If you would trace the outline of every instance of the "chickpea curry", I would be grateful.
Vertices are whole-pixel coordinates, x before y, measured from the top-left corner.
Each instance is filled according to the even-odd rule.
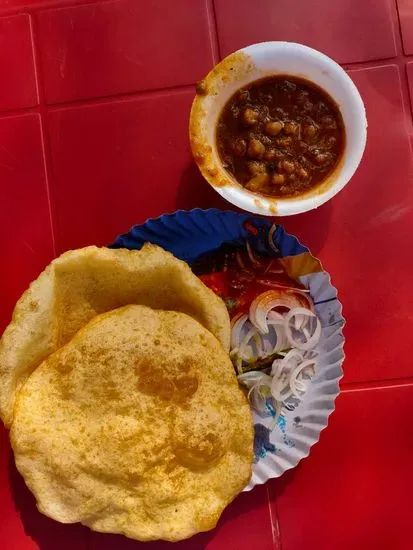
[[[289,76],[278,76],[263,79],[255,82],[250,86],[237,91],[226,104],[218,120],[216,139],[219,153],[224,166],[242,186],[255,193],[275,197],[293,197],[304,193],[317,186],[335,169],[345,147],[345,132],[343,120],[339,108],[328,94],[309,81]]]

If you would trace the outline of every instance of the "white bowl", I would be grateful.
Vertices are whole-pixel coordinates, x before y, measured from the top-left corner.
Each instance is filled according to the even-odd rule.
[[[304,45],[286,42],[265,42],[246,47],[230,55],[219,63],[198,86],[197,93],[192,106],[189,129],[191,149],[195,160],[204,177],[218,193],[231,203],[243,209],[257,214],[285,216],[305,212],[318,207],[336,195],[349,181],[358,167],[365,148],[367,132],[367,123],[363,101],[354,83],[344,70],[335,62],[325,55]],[[320,184],[308,192],[295,198],[271,198],[250,192],[239,184],[231,174],[223,167],[216,145],[216,125],[221,112],[229,98],[239,89],[258,79],[278,74],[294,76],[306,79],[316,84],[327,92],[335,101],[340,109],[344,122],[346,134],[346,146],[341,160],[333,172]]]

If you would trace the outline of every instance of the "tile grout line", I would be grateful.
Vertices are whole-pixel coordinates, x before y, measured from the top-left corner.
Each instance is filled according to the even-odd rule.
[[[212,59],[215,66],[221,59],[221,54],[218,33],[218,26],[217,21],[216,10],[214,0],[205,0],[205,4],[207,13],[208,27],[210,39],[212,54]]]
[[[24,107],[5,110],[0,111],[0,119],[6,119],[10,117],[15,117],[28,115],[33,114],[40,114],[39,104],[31,107]],[[36,86],[36,94],[37,92],[37,84]]]
[[[401,87],[405,126],[409,139],[409,145],[412,157],[413,155],[413,145],[412,141],[413,129],[413,107],[412,98],[407,70],[407,66],[409,62],[409,59],[404,50],[403,35],[399,8],[397,0],[394,0],[393,7],[397,21],[398,48],[400,52],[400,57],[403,62],[403,71],[399,70],[399,79]]]
[[[48,11],[53,10],[69,8],[80,6],[91,6],[99,4],[104,4],[117,1],[115,0],[63,0],[57,4],[52,1],[54,0],[39,0],[38,2],[34,2],[29,5],[17,6],[12,6],[5,9],[3,7],[0,11],[0,19],[26,13],[32,14],[34,12]]]
[[[359,391],[372,390],[380,390],[384,389],[397,388],[408,387],[413,386],[413,377],[406,377],[404,378],[399,378],[384,380],[376,380],[361,382],[354,382],[344,383],[340,385],[340,393],[347,393]]]
[[[74,107],[82,107],[90,105],[96,105],[109,104],[118,101],[132,101],[136,99],[149,97],[155,95],[167,95],[171,92],[193,91],[195,95],[195,83],[186,84],[169,86],[145,90],[118,93],[111,95],[77,99],[60,102],[51,103],[45,105],[46,110],[51,112],[61,110],[70,109]]]
[[[273,514],[272,506],[268,483],[266,489],[267,499],[269,511],[269,514],[271,529],[272,538],[275,550],[282,550],[282,545],[280,533],[280,526],[279,524],[277,511],[276,508]],[[274,503],[275,509],[276,507],[276,503]]]
[[[40,57],[37,45],[37,38],[35,20],[35,14],[29,14],[29,22],[30,26],[32,47],[36,85],[38,100],[38,113],[40,117],[40,125],[42,145],[46,189],[49,212],[50,225],[53,251],[54,258],[57,254],[56,231],[56,217],[53,203],[51,195],[51,158],[49,137],[46,120],[47,113],[45,101],[45,95],[42,71]]]

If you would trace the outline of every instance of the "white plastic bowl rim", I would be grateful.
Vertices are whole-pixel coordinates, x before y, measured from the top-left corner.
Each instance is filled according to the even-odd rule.
[[[249,60],[252,69],[244,72],[228,72],[212,97],[207,96],[203,104],[203,119],[201,123],[205,128],[204,135],[212,152],[214,163],[218,171],[225,172],[225,176],[228,181],[228,174],[222,166],[216,146],[215,131],[217,120],[223,107],[236,90],[266,76],[278,74],[296,76],[313,82],[326,91],[335,101],[339,107],[344,121],[346,136],[346,145],[340,165],[332,175],[331,184],[323,185],[303,197],[284,199],[267,198],[250,192],[238,184],[214,186],[213,178],[201,170],[220,195],[233,204],[245,210],[258,214],[287,216],[308,211],[318,207],[334,197],[348,182],[355,172],[362,158],[366,143],[367,133],[367,121],[363,101],[353,81],[340,65],[324,54],[304,45],[290,42],[263,42],[241,49],[222,61],[220,65],[241,53]],[[216,68],[206,79],[217,73]]]

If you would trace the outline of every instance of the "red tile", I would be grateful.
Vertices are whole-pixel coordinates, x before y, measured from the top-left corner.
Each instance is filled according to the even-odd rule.
[[[58,4],[68,4],[73,0],[0,0],[0,12],[9,12],[23,9],[24,8],[32,9],[35,8],[41,8],[51,6],[55,6]],[[74,0],[77,4],[81,3],[90,2],[90,0]]]
[[[29,15],[23,14],[21,15],[0,19],[0,110],[5,110],[35,106],[38,102],[32,45],[32,39]]]
[[[54,186],[53,193],[56,203],[58,226],[58,244],[60,250],[93,243],[101,245],[112,241],[117,234],[127,231],[131,225],[142,222],[148,217],[152,217],[181,208],[203,207],[226,204],[201,177],[191,158],[188,141],[188,117],[193,94],[191,90],[169,93],[158,93],[134,99],[60,110],[50,113],[50,124],[51,146],[54,164]]]
[[[2,185],[0,212],[0,244],[3,258],[0,271],[0,334],[9,321],[15,302],[28,285],[53,257],[52,237],[44,167],[39,116],[34,114],[0,119],[0,180]]]
[[[323,0],[311,1],[291,0],[262,0],[258,3],[247,0],[215,0],[219,40],[223,57],[246,45],[263,41],[282,40],[300,42],[320,50],[342,63],[346,63],[391,57],[396,54],[390,0],[343,0],[339,1]]]
[[[400,24],[404,51],[407,56],[413,53],[413,3],[409,0],[397,0],[398,11],[399,15]]]
[[[413,260],[410,243],[413,230],[413,176],[411,154],[401,95],[398,70],[395,65],[350,72],[365,101],[369,126],[367,148],[359,170],[345,189],[331,201],[316,211],[284,220],[285,226],[295,233],[319,255],[338,289],[347,322],[345,330],[346,340],[345,382],[383,379],[413,376],[413,364],[410,358],[411,314],[413,307],[413,289],[411,283]]]
[[[83,98],[112,95],[121,93],[195,83],[213,66],[205,0],[181,0],[178,9],[175,3],[165,0],[149,0],[143,3],[132,0],[122,0],[39,12],[37,22],[47,101],[51,103]]]
[[[209,532],[197,535],[187,540],[173,544],[165,542],[141,543],[119,536],[97,534],[92,533],[90,550],[109,550],[115,548],[119,550],[175,550],[226,550],[230,549],[243,550],[280,550],[273,541],[266,487],[257,487],[253,492],[240,494],[224,512],[216,528]]]
[[[338,398],[336,412],[332,415],[328,428],[322,433],[320,441],[312,450],[310,457],[304,460],[300,466],[277,481],[271,482],[271,494],[278,513],[282,546],[283,550],[371,550],[408,550],[412,549],[413,525],[411,518],[411,496],[413,489],[413,477],[410,472],[413,459],[413,444],[411,424],[413,413],[413,385],[404,387],[348,392]]]
[[[87,529],[77,525],[64,525],[56,522],[44,516],[37,510],[34,498],[27,488],[22,478],[15,467],[12,453],[9,446],[7,433],[0,424],[0,519],[0,549],[5,550],[56,550],[57,547],[61,550],[86,550],[86,541]]]
[[[410,103],[412,115],[413,117],[413,62],[410,62],[406,64],[406,69],[408,81],[409,91]]]

